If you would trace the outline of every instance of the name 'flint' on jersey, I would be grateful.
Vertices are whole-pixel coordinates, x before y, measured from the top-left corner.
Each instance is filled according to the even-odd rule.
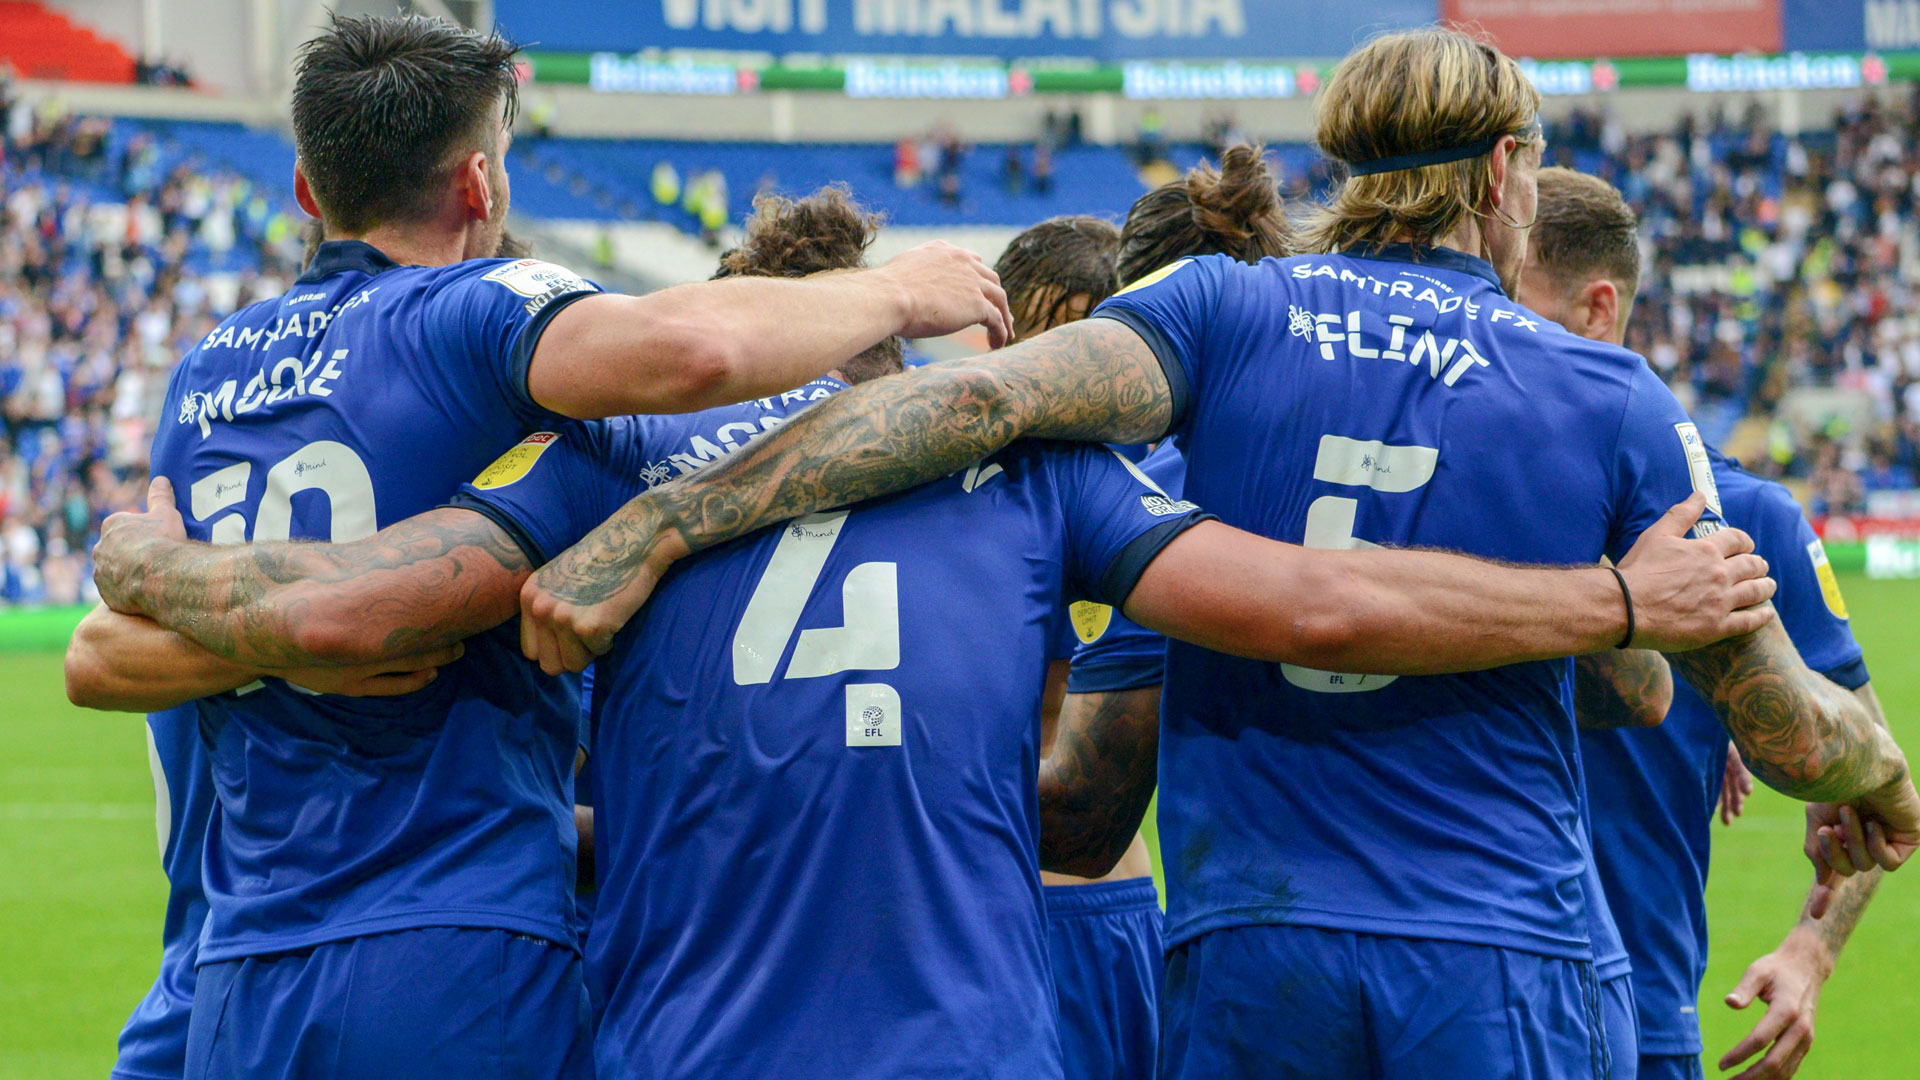
[[[1430,376],[1452,387],[1474,366],[1491,366],[1469,339],[1438,336],[1430,329],[1409,335],[1417,321],[1411,316],[1396,314],[1386,316],[1387,328],[1376,335],[1374,347],[1364,343],[1360,310],[1324,314],[1289,304],[1289,333],[1319,345],[1320,356],[1330,361],[1336,358],[1335,347],[1343,345],[1350,356],[1363,359],[1382,359],[1428,367]],[[1442,296],[1436,288],[1452,294],[1451,288],[1433,278],[1410,272],[1402,274],[1402,280],[1389,281],[1326,264],[1301,263],[1290,268],[1294,278],[1329,277],[1365,292],[1430,304],[1439,315],[1461,309],[1467,319],[1478,321],[1484,306],[1460,295]],[[1537,334],[1540,323],[1523,311],[1494,306],[1487,318],[1490,324],[1506,323]],[[1429,284],[1419,285],[1404,278],[1416,278]]]
[[[178,423],[198,423],[203,438],[210,434],[213,420],[231,421],[235,416],[297,396],[329,397],[334,389],[329,384],[344,374],[337,364],[348,356],[348,349],[342,348],[307,359],[297,355],[285,357],[257,371],[242,389],[238,379],[228,379],[213,391],[188,391],[182,399]],[[327,310],[285,315],[267,327],[238,326],[231,320],[211,332],[198,346],[203,350],[222,348],[264,350],[286,338],[312,339],[320,336],[337,316],[370,300],[378,286],[360,290]],[[293,302],[313,299],[310,294]]]

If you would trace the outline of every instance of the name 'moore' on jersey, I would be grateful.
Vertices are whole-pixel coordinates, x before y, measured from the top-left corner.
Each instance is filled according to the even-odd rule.
[[[427,925],[502,928],[569,942],[574,829],[569,796],[578,722],[568,681],[544,679],[521,658],[511,632],[474,638],[466,656],[420,693],[398,698],[352,699],[311,695],[273,679],[198,703],[218,803],[207,838],[208,923],[199,958],[202,963],[304,947],[331,940]],[[288,293],[233,314],[188,353],[174,373],[154,451],[154,471],[172,480],[191,538],[217,542],[358,539],[430,508],[533,428],[555,422],[527,393],[526,372],[535,344],[551,316],[597,288],[557,267],[533,260],[475,260],[442,267],[401,267],[364,242],[330,242]]]
[[[1488,263],[1450,250],[1388,247],[1370,257],[1306,256],[1248,266],[1222,256],[1182,260],[1115,297],[1095,313],[1133,327],[1159,356],[1175,396],[1174,440],[1188,463],[1185,493],[1232,525],[1308,547],[1431,546],[1520,562],[1573,565],[1623,555],[1644,528],[1711,478],[1697,433],[1667,389],[1633,353],[1575,337],[1507,299]],[[1580,780],[1566,661],[1529,663],[1461,676],[1397,678],[1327,672],[1227,657],[1171,643],[1162,710],[1160,828],[1168,877],[1170,946],[1217,927],[1267,923],[1456,940],[1590,960]]]
[[[1711,819],[1721,792],[1729,736],[1710,705],[1684,681],[1676,680],[1673,704],[1661,725],[1646,729],[1582,732],[1582,752],[1591,786],[1596,856],[1606,890],[1632,959],[1634,994],[1643,1052],[1664,1055],[1698,1054],[1703,1050],[1696,1003],[1707,960],[1706,885],[1711,845]],[[1727,516],[1748,532],[1779,586],[1773,601],[1782,625],[1809,668],[1851,691],[1869,682],[1861,648],[1852,635],[1844,601],[1821,541],[1787,488],[1754,475],[1709,447],[1715,481]]]
[[[1065,599],[1122,600],[1154,554],[1199,517],[1195,507],[1162,494],[1102,447],[1021,443],[928,486],[761,532],[680,562],[596,666],[597,904],[587,974],[600,1019],[595,1059],[602,1078],[682,1076],[929,1076],[1058,1077],[1060,1068],[1037,863],[1038,726],[1047,657],[1062,630]],[[729,423],[743,436],[805,403],[772,399],[683,418],[624,418],[540,435],[523,463],[484,476],[454,499],[497,520],[538,561],[559,553],[650,482],[643,471]]]

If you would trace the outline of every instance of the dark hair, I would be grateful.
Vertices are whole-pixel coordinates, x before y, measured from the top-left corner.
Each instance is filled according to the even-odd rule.
[[[865,267],[865,253],[885,221],[882,215],[859,204],[844,184],[832,184],[798,200],[770,193],[756,196],[741,245],[724,253],[714,278],[745,276],[797,278],[823,272]],[[903,370],[902,349],[898,337],[889,337],[838,367],[849,383],[856,384]]]
[[[519,46],[495,33],[481,34],[429,16],[330,16],[327,30],[299,48],[292,99],[292,122],[299,163],[330,230],[357,235],[387,221],[418,221],[430,216],[451,168],[475,150],[497,153],[497,126],[512,119],[518,103],[514,60]]]
[[[1623,309],[1636,292],[1641,265],[1636,216],[1616,188],[1605,180],[1562,167],[1552,167],[1539,170],[1537,214],[1528,237],[1529,261],[1563,288],[1581,287],[1598,275],[1612,280],[1623,296]]]
[[[1189,171],[1184,178],[1161,185],[1140,198],[1131,208],[1122,229],[1118,265],[1119,281],[1128,284],[1183,257],[1224,253],[1250,265],[1266,257],[1286,257],[1296,251],[1292,227],[1286,217],[1277,182],[1259,145],[1242,143],[1226,148],[1218,171],[1204,163]]]
[[[1076,297],[1086,297],[1082,316],[1117,291],[1119,283],[1115,268],[1121,233],[1110,221],[1086,215],[1052,217],[1023,231],[1011,241],[994,266],[1008,299],[1020,336],[1027,336],[1075,318],[1070,306]]]

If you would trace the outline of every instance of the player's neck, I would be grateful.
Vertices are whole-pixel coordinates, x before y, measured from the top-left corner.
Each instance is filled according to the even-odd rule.
[[[1486,243],[1483,231],[1478,227],[1477,221],[1469,217],[1447,233],[1434,239],[1434,246],[1449,248],[1485,260],[1491,261],[1491,256]]]
[[[451,232],[428,225],[379,225],[360,235],[328,235],[327,240],[359,240],[377,249],[396,263],[405,266],[445,266],[465,259],[466,237],[460,232]]]

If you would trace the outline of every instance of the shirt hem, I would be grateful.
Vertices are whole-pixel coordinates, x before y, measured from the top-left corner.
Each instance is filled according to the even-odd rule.
[[[1163,938],[1168,951],[1205,933],[1226,928],[1267,925],[1296,926],[1350,933],[1449,941],[1522,951],[1555,958],[1592,963],[1591,944],[1586,940],[1562,938],[1515,928],[1425,920],[1382,918],[1359,918],[1347,913],[1323,912],[1291,905],[1284,909],[1261,905],[1221,908],[1168,925]]]
[[[579,954],[577,937],[566,921],[547,921],[489,909],[441,909],[432,911],[370,917],[319,927],[300,934],[240,937],[221,942],[203,942],[197,960],[197,966],[306,949],[344,940],[414,929],[437,927],[502,931],[531,934]]]
[[[126,1069],[115,1066],[108,1074],[110,1080],[180,1080],[180,1073],[176,1071],[172,1073],[160,1073]]]
[[[1629,958],[1623,957],[1595,962],[1596,977],[1601,983],[1632,975],[1633,969]]]
[[[1639,1047],[1641,1054],[1652,1056],[1696,1056],[1704,1052],[1704,1043],[1696,1038],[1690,1042],[1682,1040],[1669,1043],[1654,1039],[1648,1039],[1643,1033],[1640,1039]]]

